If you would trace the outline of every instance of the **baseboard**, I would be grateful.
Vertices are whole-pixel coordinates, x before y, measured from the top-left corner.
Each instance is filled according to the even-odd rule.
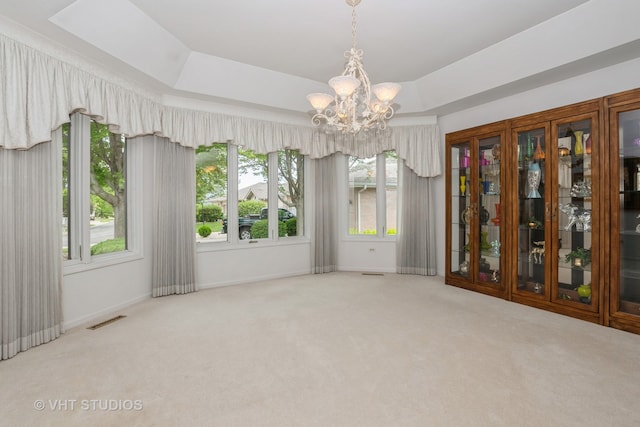
[[[91,314],[75,319],[67,321],[63,321],[63,327],[65,331],[82,325],[112,314],[118,311],[151,298],[151,293],[149,293],[112,306]]]
[[[351,266],[338,266],[338,271],[345,272],[353,272],[376,273],[395,273],[397,272],[396,268],[366,268]]]
[[[277,279],[296,276],[306,275],[311,274],[311,270],[303,270],[299,271],[295,271],[289,272],[282,274],[264,275],[247,278],[247,277],[237,280],[231,280],[219,282],[211,283],[202,283],[198,284],[198,289],[206,289],[229,286],[256,282]]]

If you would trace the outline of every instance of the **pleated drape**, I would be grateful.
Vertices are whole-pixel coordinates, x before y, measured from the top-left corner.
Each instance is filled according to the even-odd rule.
[[[397,273],[424,275],[435,275],[437,267],[435,240],[435,219],[434,204],[432,198],[432,178],[420,177],[402,162],[399,187],[401,192],[399,196],[398,229],[396,255],[397,253]]]
[[[63,332],[61,298],[62,267],[61,246],[61,135],[59,129],[55,134],[54,141],[39,144],[28,150],[8,150],[0,148],[0,206],[2,210],[0,217],[0,360],[10,358],[20,352],[55,339]]]
[[[338,233],[336,212],[338,207],[336,191],[337,187],[337,175],[336,154],[314,161],[315,175],[315,215],[314,230],[312,239],[313,243],[312,272],[317,273],[325,273],[337,270],[337,259]]]
[[[189,293],[196,290],[195,261],[195,153],[193,149],[169,142],[166,138],[155,137],[155,210],[153,256],[152,297]]]
[[[361,157],[368,157],[389,150],[395,150],[411,169],[420,176],[430,177],[440,175],[439,134],[438,125],[393,127],[381,132],[364,132],[357,135],[329,134],[310,126],[301,126],[168,106],[98,77],[84,70],[38,51],[0,34],[0,147],[12,149],[27,149],[42,142],[49,141],[51,131],[70,121],[69,116],[72,112],[79,112],[90,116],[100,123],[108,124],[111,131],[129,137],[148,135],[160,136],[184,146],[193,148],[218,142],[228,142],[263,154],[287,148],[297,150],[313,159],[322,158],[336,152]]]

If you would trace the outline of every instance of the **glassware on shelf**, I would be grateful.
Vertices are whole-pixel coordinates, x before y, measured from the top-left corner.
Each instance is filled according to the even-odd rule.
[[[464,154],[461,160],[461,168],[466,168],[470,167],[470,154],[468,149],[464,149]]]
[[[490,217],[490,214],[488,210],[483,206],[482,206],[479,213],[480,221],[482,225],[486,225],[487,224]]]
[[[494,256],[499,256],[500,254],[500,250],[501,244],[499,240],[494,240],[492,241],[491,242],[492,252]]]
[[[561,212],[567,215],[568,219],[568,223],[564,228],[565,231],[570,231],[574,224],[576,226],[576,231],[591,232],[591,209],[587,209],[570,203],[566,204],[558,204],[558,207]]]
[[[584,147],[582,139],[584,131],[574,131],[575,140],[576,140],[573,151],[575,155],[582,155],[584,152]]]
[[[542,198],[538,190],[541,178],[541,170],[539,164],[536,162],[530,162],[527,180],[529,185],[529,192],[527,197],[531,199],[534,198]]]
[[[580,180],[573,184],[569,194],[573,197],[578,197],[582,198],[587,197],[591,197],[592,193],[591,192],[591,183],[588,181],[584,181]]]
[[[468,206],[462,211],[461,216],[461,222],[465,225],[469,225],[471,221],[471,215],[472,211],[470,206]]]
[[[499,162],[500,160],[500,144],[495,144],[492,148],[491,152],[493,157],[494,162]]]
[[[525,157],[527,160],[531,160],[533,158],[534,150],[532,141],[531,136],[530,134],[527,134],[527,141]]]
[[[460,195],[465,195],[466,191],[466,177],[467,176],[463,175],[461,176],[460,177]]]
[[[469,272],[469,262],[465,260],[464,262],[459,265],[459,270],[460,274],[464,276],[468,276]]]
[[[521,148],[520,144],[518,144],[517,148],[518,162],[521,163],[523,162],[524,158],[523,151],[524,153],[524,148]]]
[[[496,213],[496,217],[495,217],[492,219],[491,220],[496,226],[500,224],[500,204],[496,202],[495,207]]]
[[[578,287],[577,290],[580,302],[589,304],[591,301],[591,284],[589,283],[587,284],[583,284]]]
[[[545,155],[544,151],[543,151],[540,143],[541,135],[537,135],[536,138],[537,139],[537,143],[535,151],[533,155],[533,160],[536,161],[544,160],[545,159]]]

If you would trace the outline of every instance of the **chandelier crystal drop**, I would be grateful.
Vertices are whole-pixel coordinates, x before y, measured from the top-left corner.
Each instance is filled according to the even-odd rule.
[[[388,82],[377,84],[372,86],[362,64],[363,50],[356,48],[356,7],[362,0],[345,0],[352,8],[352,48],[344,54],[347,61],[345,69],[341,75],[331,78],[328,83],[335,93],[333,96],[325,93],[313,93],[306,96],[317,113],[312,117],[313,126],[321,126],[324,122],[328,128],[341,131],[343,133],[357,134],[362,130],[376,129],[383,130],[387,127],[387,121],[395,114],[392,104],[395,97],[401,88],[400,84]],[[376,96],[372,100],[372,93]]]

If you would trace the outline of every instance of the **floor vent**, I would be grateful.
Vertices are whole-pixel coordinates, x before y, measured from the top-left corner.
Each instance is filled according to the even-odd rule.
[[[380,276],[384,276],[384,273],[368,272],[363,272],[362,275],[367,275]]]
[[[89,327],[86,329],[94,330],[98,329],[102,327],[106,326],[119,320],[126,317],[127,316],[122,315],[118,315],[118,316],[112,318],[96,324]]]

